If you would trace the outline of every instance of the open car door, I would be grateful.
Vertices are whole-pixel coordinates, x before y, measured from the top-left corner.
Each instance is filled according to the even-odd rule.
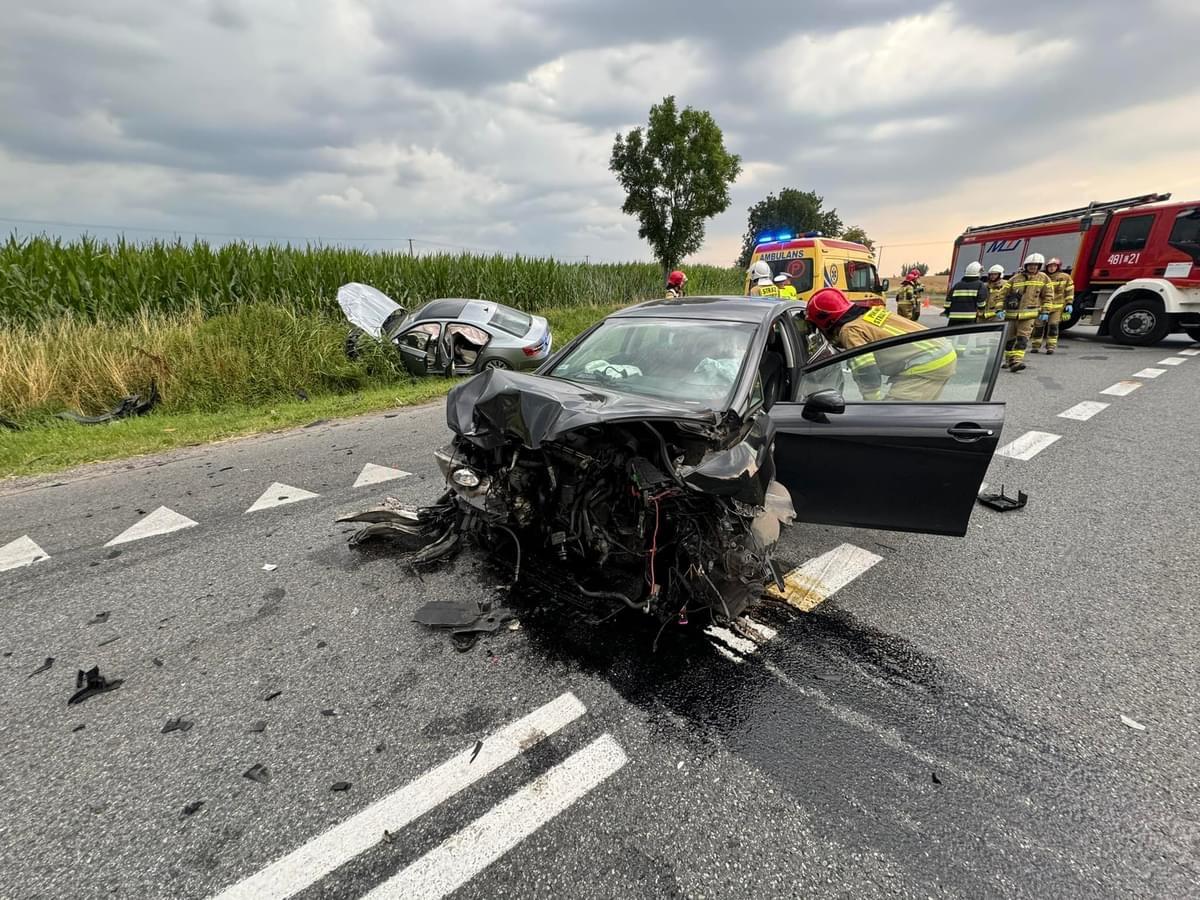
[[[442,326],[436,322],[424,322],[413,326],[403,332],[396,338],[395,342],[405,368],[414,376],[422,376],[437,370],[439,353],[438,349]]]
[[[990,400],[1001,361],[1004,324],[982,324],[950,329],[925,330],[878,342],[811,363],[803,369],[794,401],[777,403],[769,413],[777,428],[775,451],[777,479],[790,490],[798,520],[815,523],[951,535],[964,535],[980,486],[1000,438],[1005,404]],[[918,374],[883,375],[881,388],[878,379],[894,360],[919,351]],[[828,390],[832,366],[848,372],[842,392]],[[950,360],[929,370],[927,365],[950,354]]]

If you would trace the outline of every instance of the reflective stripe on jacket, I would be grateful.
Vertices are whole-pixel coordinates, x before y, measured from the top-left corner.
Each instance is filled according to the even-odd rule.
[[[1073,276],[1059,269],[1051,278],[1056,294],[1052,309],[1056,308],[1060,309],[1066,305],[1074,302],[1074,291]]]
[[[778,297],[780,293],[779,289],[772,285],[766,285],[762,286],[757,285],[750,287],[749,296],[774,297]]]
[[[989,280],[986,284],[988,296],[984,314],[985,319],[993,319],[998,311],[1005,308],[1005,299],[1009,291],[1009,282],[1002,277],[994,282]]]
[[[884,375],[892,377],[904,375],[926,375],[953,365],[958,357],[953,345],[948,339],[933,337],[872,352],[851,360],[851,368],[857,381],[860,369],[873,365]],[[839,327],[833,342],[839,347],[850,349],[905,334],[930,330],[924,326],[894,314],[882,307],[875,307]],[[950,369],[945,375],[950,376],[954,370]]]
[[[988,291],[986,285],[977,277],[969,278],[965,277],[954,284],[948,292],[943,305],[950,320],[957,323],[974,322],[985,307],[988,299]]]
[[[1016,313],[1016,318],[1021,319],[1034,318],[1040,311],[1047,311],[1054,302],[1055,290],[1049,277],[1042,271],[1029,275],[1023,269],[1017,273],[1009,284],[1009,291],[1004,302],[1007,314]]]

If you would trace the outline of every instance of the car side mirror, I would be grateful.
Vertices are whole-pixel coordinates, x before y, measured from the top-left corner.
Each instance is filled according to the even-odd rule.
[[[827,415],[844,413],[845,403],[843,396],[838,390],[826,389],[815,392],[807,397],[803,405],[802,416],[807,420],[817,422],[828,422]]]
[[[878,289],[879,293],[886,293],[890,288],[890,279],[884,279],[881,283]]]

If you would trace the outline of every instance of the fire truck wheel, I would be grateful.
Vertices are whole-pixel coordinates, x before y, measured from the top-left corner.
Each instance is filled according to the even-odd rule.
[[[1120,307],[1113,315],[1109,328],[1110,333],[1115,341],[1120,344],[1140,346],[1149,346],[1159,343],[1170,332],[1171,324],[1160,301],[1155,298],[1136,298]]]

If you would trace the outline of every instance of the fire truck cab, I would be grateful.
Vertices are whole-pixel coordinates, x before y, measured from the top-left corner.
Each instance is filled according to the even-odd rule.
[[[999,262],[1008,276],[1016,272],[1027,253],[1040,252],[1047,258],[1058,257],[1074,282],[1073,312],[1061,325],[1066,329],[1080,322],[1098,326],[1101,334],[1127,345],[1153,345],[1170,333],[1181,331],[1200,342],[1200,201],[1168,202],[1171,194],[1151,194],[989,226],[967,229],[956,241],[950,282],[960,278],[968,262],[979,260],[985,269]]]
[[[862,244],[823,237],[817,231],[794,237],[789,233],[760,235],[750,260],[750,267],[761,260],[769,264],[773,278],[782,273],[790,274],[799,301],[807,301],[814,291],[828,286],[841,289],[850,301],[873,305],[884,305],[883,293],[888,289],[888,284],[879,280],[873,253]],[[744,293],[749,293],[750,279],[748,272],[744,284]]]

